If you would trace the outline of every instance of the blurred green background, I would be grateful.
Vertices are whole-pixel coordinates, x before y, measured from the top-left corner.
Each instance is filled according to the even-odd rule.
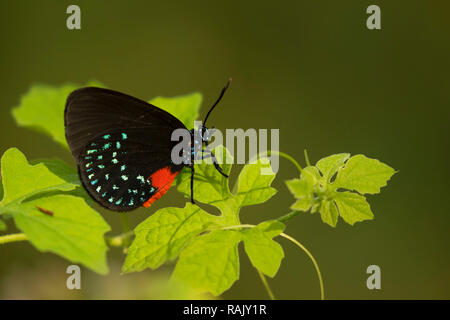
[[[109,87],[147,100],[157,95],[172,96],[197,91],[204,93],[203,114],[230,75],[234,83],[208,124],[221,128],[280,128],[280,148],[304,164],[303,149],[307,148],[313,162],[327,155],[340,152],[361,153],[381,160],[399,171],[378,196],[368,196],[376,219],[350,226],[340,221],[336,230],[322,223],[318,215],[300,215],[289,222],[286,232],[296,237],[315,255],[323,273],[327,299],[373,299],[450,298],[449,207],[448,203],[449,155],[449,13],[450,3],[442,1],[245,1],[27,1],[1,1],[0,35],[1,41],[0,153],[16,145],[30,158],[59,157],[73,165],[72,156],[46,136],[15,126],[11,111],[25,92],[35,83],[59,85],[69,82],[80,83],[95,79]],[[65,268],[71,263],[49,253],[39,253],[27,242],[0,246],[0,298],[167,298],[165,282],[173,267],[169,265],[159,270],[119,276],[124,257],[118,248],[109,250],[110,275],[101,277],[83,268],[82,291],[68,291],[65,286]],[[319,297],[318,281],[312,265],[303,252],[281,238],[286,255],[279,273],[270,283],[276,296],[282,299],[315,299]],[[297,175],[296,167],[282,159],[275,185],[280,192],[265,205],[245,208],[240,215],[243,223],[253,223],[287,213],[293,200],[283,181]],[[258,277],[245,255],[241,255],[241,278],[222,298],[268,298]],[[134,226],[160,208],[171,205],[182,206],[182,196],[173,190],[148,210],[140,209],[130,215]],[[372,3],[381,6],[382,30],[367,30],[365,9]],[[82,30],[71,31],[66,28],[66,7],[77,3],[81,8]],[[381,267],[381,290],[368,291],[366,268],[373,263]],[[115,234],[120,232],[119,216],[103,211]]]

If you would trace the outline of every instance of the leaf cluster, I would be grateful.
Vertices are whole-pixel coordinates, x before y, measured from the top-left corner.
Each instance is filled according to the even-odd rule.
[[[375,159],[370,159],[363,155],[356,155],[351,157],[347,152],[326,157],[318,161],[315,166],[307,166],[300,172],[300,177],[286,181],[287,186],[296,199],[295,203],[290,206],[292,210],[315,213],[319,212],[323,222],[333,227],[337,224],[339,215],[346,222],[351,225],[361,221],[373,219],[373,214],[365,195],[379,193],[381,187],[386,186],[387,182],[395,172],[391,167]]]
[[[275,277],[284,257],[283,248],[273,239],[284,231],[286,225],[276,220],[264,221],[255,226],[241,224],[240,212],[243,207],[264,204],[278,192],[272,185],[276,175],[271,169],[268,159],[263,157],[243,167],[233,187],[208,161],[196,164],[194,197],[202,206],[190,204],[190,170],[182,170],[175,182],[176,189],[186,197],[187,201],[183,208],[167,207],[157,211],[139,224],[134,230],[135,237],[128,249],[122,272],[127,273],[159,268],[165,263],[177,261],[172,277],[174,282],[218,295],[230,288],[239,277],[239,262],[238,248],[241,243],[253,266],[268,277]],[[29,162],[21,151],[11,147],[1,157],[0,212],[0,233],[8,230],[7,219],[13,220],[17,228],[23,232],[31,244],[39,250],[55,253],[70,261],[82,264],[96,272],[103,274],[108,272],[106,256],[108,248],[104,238],[110,227],[100,214],[92,208],[92,203],[82,187],[75,169],[59,160],[44,160]],[[377,160],[358,155],[343,153],[329,156],[318,161],[315,166],[308,166],[302,169],[298,178],[286,181],[287,187],[296,199],[290,209],[312,213],[319,212],[323,222],[335,228],[339,216],[350,225],[360,221],[374,219],[365,195],[378,193],[396,171]],[[81,86],[69,85],[58,87],[37,85],[21,98],[20,105],[13,109],[13,116],[19,125],[47,134],[63,147],[68,148],[64,133],[64,106],[68,94]],[[179,118],[188,128],[192,128],[198,116],[202,98],[201,94],[193,93],[176,97],[157,97],[150,102]],[[220,145],[214,151],[225,173],[229,174],[232,168],[232,158],[227,149]],[[208,205],[219,209],[220,215],[211,214],[207,211]],[[103,86],[99,83],[93,82],[86,85]]]

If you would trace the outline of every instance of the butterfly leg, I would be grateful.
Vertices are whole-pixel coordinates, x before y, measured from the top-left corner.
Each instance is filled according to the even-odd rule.
[[[215,167],[217,171],[225,177],[228,178],[229,176],[223,172],[222,168],[219,165],[217,160],[214,155],[211,151],[207,151],[203,150],[201,151],[205,154],[203,156],[202,154],[202,159],[204,159],[211,158]]]
[[[191,203],[194,204],[195,204],[194,197],[194,175],[195,171],[194,166],[192,163],[191,170]]]
[[[222,168],[219,165],[215,157],[213,156],[212,155],[213,163],[217,171],[225,177],[228,178],[229,176],[223,172]]]

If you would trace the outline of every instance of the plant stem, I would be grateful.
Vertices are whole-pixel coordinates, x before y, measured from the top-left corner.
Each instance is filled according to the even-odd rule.
[[[319,267],[316,261],[312,255],[302,244],[292,237],[284,233],[281,233],[280,236],[284,237],[292,242],[300,248],[306,253],[313,263],[317,273],[319,280],[321,295],[321,300],[325,300],[324,291],[323,281]]]
[[[18,233],[16,234],[12,234],[1,236],[0,237],[0,244],[3,244],[13,242],[23,241],[28,240],[27,236],[23,233]]]
[[[288,160],[295,165],[300,173],[302,172],[302,168],[298,162],[292,157],[286,153],[278,151],[276,152],[280,155],[279,156],[283,157]]]
[[[305,159],[307,166],[310,166],[311,165],[310,162],[307,150],[305,149],[304,148],[304,153]]]
[[[258,158],[261,156],[267,155],[269,156],[274,153],[278,154],[279,156],[284,158],[288,160],[295,165],[300,173],[302,172],[302,168],[298,162],[292,157],[286,153],[279,151],[271,150],[269,150],[265,152],[260,152],[262,153],[258,154]]]
[[[280,233],[280,237],[281,236],[291,241],[306,253],[312,262],[316,270],[319,280],[320,289],[321,293],[321,300],[325,300],[323,281],[321,273],[318,265],[312,254],[298,241],[294,238],[284,233]],[[255,227],[255,225],[247,224],[241,224],[243,225],[238,225],[221,228],[223,230],[235,229],[244,228],[251,228]]]
[[[125,212],[121,212],[120,215],[122,225],[124,233],[126,233],[130,231],[130,226],[128,217],[126,213]]]
[[[129,232],[121,234],[117,236],[111,237],[105,237],[105,240],[107,244],[113,247],[124,247],[127,243],[128,245],[129,241],[134,234],[134,232],[133,231],[129,231]]]
[[[270,288],[269,284],[268,284],[266,279],[263,273],[258,269],[256,269],[260,277],[262,282],[263,282],[265,288],[271,300],[276,300],[276,299],[273,293]]]
[[[121,212],[120,215],[122,225],[124,234],[125,234],[129,233],[131,229],[130,226],[128,217],[126,212]],[[122,247],[123,245],[126,249],[129,245],[129,237],[124,237],[122,243]]]
[[[109,246],[116,247],[123,247],[123,253],[126,254],[132,238],[134,234],[135,233],[131,230],[128,217],[126,213],[121,211],[120,216],[122,227],[124,232],[123,233],[116,236],[111,237],[105,236],[105,241]]]
[[[133,235],[133,231],[129,231],[129,232],[121,234],[117,236],[111,237],[106,237],[105,235],[105,240],[108,245],[115,247],[121,247],[130,240]],[[23,233],[15,233],[17,234],[12,234],[1,236],[0,237],[0,244],[4,244],[14,242],[24,241],[28,240],[28,237]]]
[[[299,214],[302,211],[293,211],[289,212],[289,213],[278,218],[277,219],[278,221],[283,222],[284,222]]]

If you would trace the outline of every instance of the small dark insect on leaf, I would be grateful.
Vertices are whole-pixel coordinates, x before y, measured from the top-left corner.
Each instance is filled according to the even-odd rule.
[[[51,211],[37,206],[35,207],[41,212],[47,215],[52,216],[55,214]]]

